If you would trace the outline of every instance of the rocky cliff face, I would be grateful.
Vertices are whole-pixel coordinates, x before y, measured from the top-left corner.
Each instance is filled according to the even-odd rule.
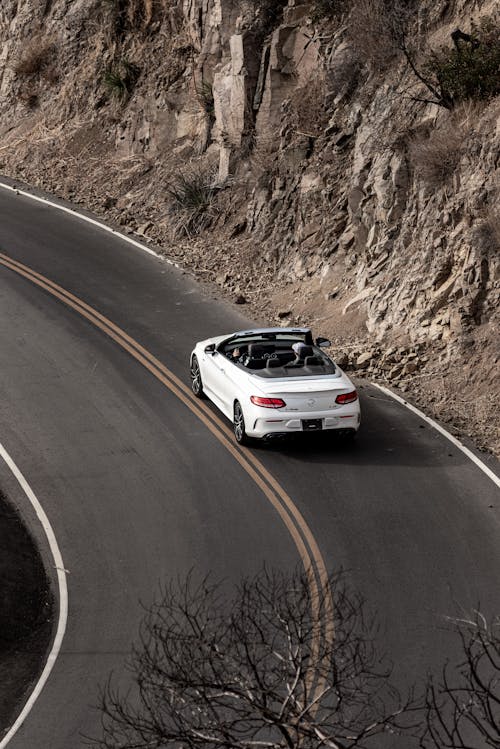
[[[450,109],[429,103],[434,97],[418,77],[430,49],[451,44],[450,33],[458,27],[465,33],[486,17],[499,24],[496,2],[481,0],[400,3],[387,0],[316,1],[223,0],[6,0],[0,9],[0,171],[83,204],[164,247],[166,252],[253,308],[269,321],[310,322],[333,337],[346,365],[399,385],[484,445],[498,450],[498,432],[492,435],[490,413],[500,392],[498,330],[500,274],[499,157],[500,151],[499,97],[460,103]],[[411,39],[403,54],[396,40]]]

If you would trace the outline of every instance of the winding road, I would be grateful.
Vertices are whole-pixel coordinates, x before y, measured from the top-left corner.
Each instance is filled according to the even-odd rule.
[[[44,506],[61,549],[69,592],[69,618],[62,648],[48,681],[27,718],[9,742],[9,749],[76,749],[83,745],[82,735],[99,734],[98,691],[112,670],[119,672],[136,635],[144,604],[151,600],[161,579],[196,568],[233,581],[267,564],[288,569],[311,559],[318,574],[343,566],[382,620],[381,642],[394,664],[399,683],[412,683],[454,651],[444,618],[457,613],[457,606],[499,613],[498,574],[500,567],[500,494],[495,483],[456,447],[417,416],[369,383],[360,383],[364,424],[356,446],[293,442],[243,451],[233,446],[226,425],[210,405],[198,406],[187,391],[189,354],[194,341],[251,325],[235,308],[219,300],[177,268],[72,215],[0,187],[0,438]],[[19,506],[38,540],[48,566],[51,562],[46,542],[34,514],[6,465],[0,461],[0,484]],[[498,476],[498,463],[482,456]]]

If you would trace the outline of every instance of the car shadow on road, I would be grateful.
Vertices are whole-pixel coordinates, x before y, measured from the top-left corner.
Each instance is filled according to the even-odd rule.
[[[439,435],[435,430],[425,425],[418,425],[407,431],[391,427],[382,430],[365,424],[354,439],[329,433],[305,434],[298,434],[253,444],[251,449],[259,456],[270,455],[278,455],[302,462],[345,466],[348,462],[354,466],[444,466],[449,467],[463,465],[468,459],[459,449]]]
[[[457,447],[421,418],[369,384],[357,385],[361,392],[362,422],[360,430],[354,439],[338,436],[333,432],[301,433],[265,440],[254,440],[249,449],[264,461],[268,456],[284,457],[296,461],[313,464],[365,466],[406,466],[452,468],[470,463],[470,459]],[[500,473],[500,465],[492,455],[475,451],[484,462],[495,472]],[[210,410],[220,418],[217,408],[209,403]],[[475,447],[468,445],[473,451]]]

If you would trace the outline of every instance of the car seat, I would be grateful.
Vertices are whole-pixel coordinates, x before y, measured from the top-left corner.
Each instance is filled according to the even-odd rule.
[[[285,366],[291,368],[296,367],[300,367],[304,366],[306,358],[314,358],[314,352],[312,346],[304,346],[301,350],[302,355],[300,356],[296,355],[295,359]]]

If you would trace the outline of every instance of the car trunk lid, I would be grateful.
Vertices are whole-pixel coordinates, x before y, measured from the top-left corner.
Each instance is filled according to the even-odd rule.
[[[257,388],[268,397],[282,398],[286,404],[285,411],[305,411],[309,412],[329,410],[337,407],[335,400],[339,394],[353,391],[353,386],[341,378],[325,379],[311,378],[307,380],[303,379],[295,381],[274,379],[267,381],[255,378],[254,382]]]

